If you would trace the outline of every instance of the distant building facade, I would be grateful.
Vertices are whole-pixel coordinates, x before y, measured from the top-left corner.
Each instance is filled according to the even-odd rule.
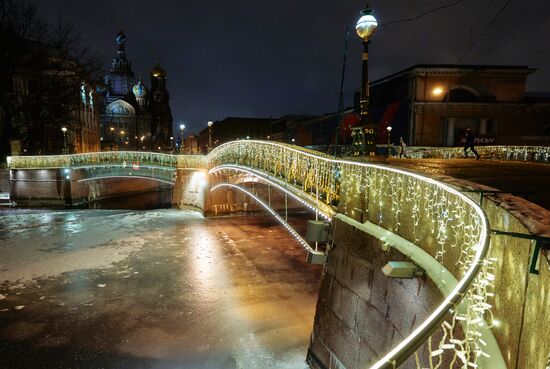
[[[158,61],[150,72],[150,88],[146,86],[141,77],[136,80],[131,63],[127,58],[125,48],[126,37],[121,30],[116,36],[117,52],[108,74],[105,77],[105,85],[101,92],[102,96],[101,128],[103,140],[102,144],[103,150],[124,150],[128,149],[149,150],[171,150],[172,122],[173,120],[169,103],[169,95],[166,84],[167,74]]]
[[[371,83],[369,115],[371,120],[379,125],[379,143],[387,143],[387,127],[392,126],[390,141],[396,143],[402,136],[408,144],[419,146],[462,146],[466,128],[470,128],[476,137],[476,144],[497,145],[539,145],[550,144],[550,99],[531,95],[525,92],[526,78],[536,70],[525,66],[444,65],[418,65],[380,79]]]
[[[197,136],[193,135],[188,135],[184,140],[183,149],[183,153],[188,154],[198,154],[199,152]]]
[[[100,150],[100,136],[98,103],[99,99],[91,82],[87,80],[86,71],[75,61],[67,58],[48,46],[32,41],[24,41],[25,54],[19,61],[17,69],[12,71],[7,82],[8,88],[0,108],[0,135],[7,144],[2,146],[2,155],[38,155],[91,152]]]
[[[219,121],[215,121],[211,128],[207,127],[200,131],[198,136],[197,145],[200,152],[205,153],[214,148],[226,142],[244,139],[250,139],[265,140],[269,138],[271,131],[271,125],[272,119],[268,118],[253,118],[229,117]],[[208,146],[211,137],[212,147]]]

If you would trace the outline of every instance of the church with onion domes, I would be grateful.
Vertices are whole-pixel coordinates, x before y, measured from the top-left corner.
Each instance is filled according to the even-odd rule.
[[[126,36],[121,30],[116,36],[117,51],[103,85],[100,90],[102,98],[102,110],[100,116],[102,150],[143,150],[168,151],[172,150],[172,124],[173,120],[169,103],[169,95],[166,84],[167,72],[161,67],[159,59],[149,73],[150,81],[150,88],[146,85],[141,76],[137,78],[132,70],[132,63],[127,59],[125,47]]]

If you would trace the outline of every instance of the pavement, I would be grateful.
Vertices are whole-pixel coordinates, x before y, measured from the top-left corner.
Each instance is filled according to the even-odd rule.
[[[0,367],[8,369],[56,369],[67,368],[90,369],[169,369],[306,368],[305,357],[313,322],[321,272],[321,266],[306,264],[304,251],[272,217],[262,215],[206,219],[196,213],[167,209],[142,211],[128,210],[76,210],[68,211],[12,209],[0,211]],[[304,229],[303,215],[291,221]]]
[[[413,171],[431,176],[437,176],[444,175],[467,180],[513,193],[518,192],[527,192],[530,194],[518,194],[518,195],[550,211],[550,164],[507,161],[485,160],[475,160],[475,158],[463,159],[424,159],[388,158],[382,163]]]

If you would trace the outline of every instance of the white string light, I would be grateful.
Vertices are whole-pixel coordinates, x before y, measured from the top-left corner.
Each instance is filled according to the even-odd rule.
[[[125,158],[139,158],[148,164],[183,168],[211,168],[232,164],[243,170],[267,174],[275,187],[286,189],[290,195],[310,208],[317,203],[306,200],[318,193],[325,209],[337,205],[338,211],[355,219],[368,220],[390,230],[397,231],[414,243],[418,242],[458,279],[457,285],[436,309],[408,336],[371,367],[379,369],[404,358],[402,353],[425,342],[431,352],[426,359],[433,368],[439,367],[446,352],[451,351],[451,366],[459,362],[461,367],[477,368],[479,361],[490,355],[483,334],[484,330],[499,323],[493,318],[487,298],[493,295],[494,275],[492,271],[494,260],[485,260],[488,244],[488,226],[482,210],[473,200],[449,186],[428,177],[398,169],[380,165],[342,160],[310,150],[273,142],[246,140],[221,144],[207,156],[190,157],[151,153],[100,153],[81,156],[32,157],[10,158],[10,168],[23,167],[31,168],[56,165],[65,169],[72,166],[119,162]],[[495,147],[493,154],[510,159],[549,161],[548,148],[534,152],[519,148]],[[264,207],[308,250],[313,250],[280,216],[255,195],[247,191]],[[427,334],[437,322],[441,322],[441,338],[437,342]],[[234,187],[246,192],[242,187],[231,184],[219,185]],[[292,191],[298,189],[304,193],[303,198]],[[420,366],[420,358],[417,352],[415,358]],[[292,190],[288,190],[288,184],[292,184]],[[483,156],[490,155],[488,150]]]

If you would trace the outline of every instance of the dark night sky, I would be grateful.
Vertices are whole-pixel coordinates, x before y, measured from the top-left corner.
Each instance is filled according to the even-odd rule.
[[[110,0],[79,1],[71,0],[31,0],[46,19],[53,21],[60,16],[73,22],[82,32],[83,41],[101,54],[107,67],[115,53],[114,37],[121,26],[127,36],[127,55],[133,63],[134,72],[147,78],[158,54],[168,74],[168,86],[175,123],[184,120],[192,132],[202,129],[208,120],[215,120],[230,116],[247,116],[276,117],[290,113],[320,114],[336,110],[345,36],[346,25],[354,26],[365,1],[293,0],[264,1]],[[507,0],[465,0],[456,6],[427,16],[417,21],[378,28],[370,49],[370,74],[372,80],[419,63],[458,63],[460,56]],[[513,0],[462,62],[472,64],[518,64],[540,69],[528,79],[528,91],[550,91],[550,4],[548,0]],[[370,4],[380,23],[411,17],[453,0],[372,0]],[[351,105],[353,92],[360,87],[361,44],[352,27],[345,87],[347,105]],[[470,35],[470,30],[482,14],[481,19]]]

